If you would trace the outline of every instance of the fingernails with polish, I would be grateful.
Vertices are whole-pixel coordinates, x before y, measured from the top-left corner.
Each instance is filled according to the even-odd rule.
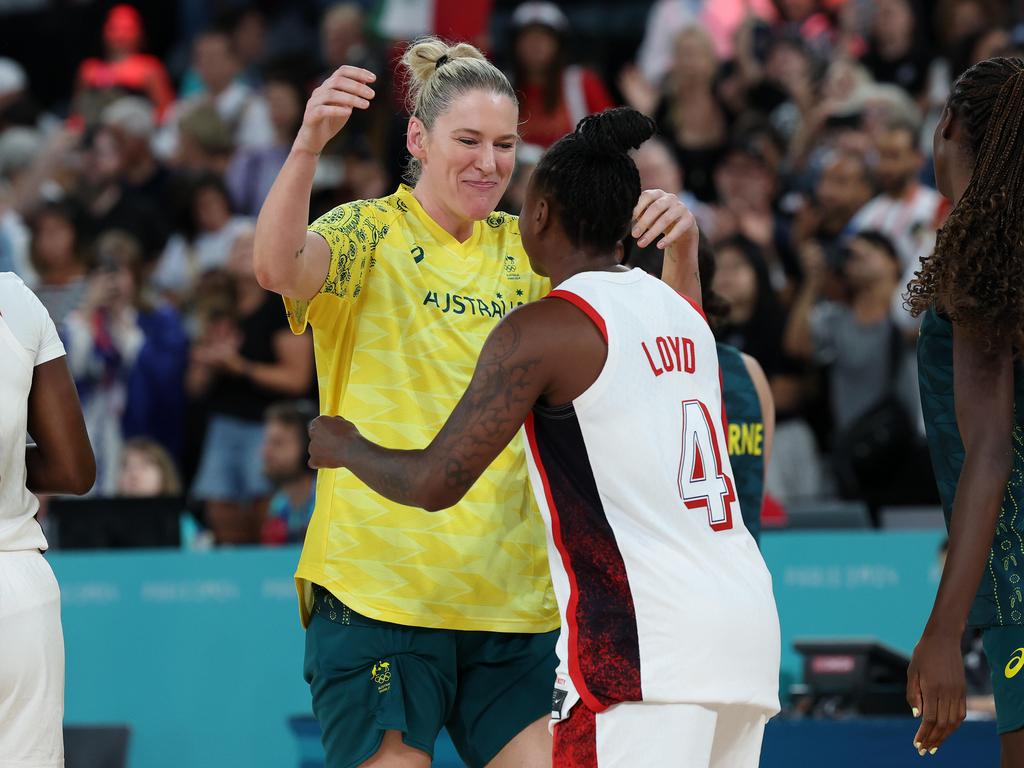
[[[916,718],[920,716],[920,711],[917,707],[913,707],[912,710],[912,716]]]
[[[917,741],[914,742],[914,747],[919,750],[921,750],[922,746],[921,742]]]
[[[920,756],[924,756],[926,754],[926,750],[922,748],[923,749],[919,749],[919,754]]]
[[[938,747],[936,747],[929,750],[929,752],[931,755],[935,755],[937,753],[938,749]]]

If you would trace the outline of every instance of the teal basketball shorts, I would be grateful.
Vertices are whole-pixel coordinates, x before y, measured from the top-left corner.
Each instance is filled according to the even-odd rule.
[[[401,731],[404,743],[432,755],[439,729],[446,727],[462,759],[471,768],[483,768],[518,732],[551,712],[551,695],[556,669],[555,643],[559,632],[525,634],[417,628],[375,620],[356,613],[321,587],[315,585],[312,615],[306,634],[304,675],[311,688],[314,713],[322,729],[327,768],[347,768],[360,765],[376,753],[387,730]]]
[[[1012,732],[1024,728],[1024,626],[1003,626],[984,629],[982,637],[985,653],[990,665],[996,711],[997,729],[1000,734]]]

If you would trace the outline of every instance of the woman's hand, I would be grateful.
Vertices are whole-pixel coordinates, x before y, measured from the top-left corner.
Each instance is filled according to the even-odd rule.
[[[339,133],[349,120],[354,109],[367,109],[375,93],[368,85],[376,80],[376,74],[364,69],[346,65],[337,70],[314,91],[307,103],[302,123],[292,148],[318,155],[332,138]]]

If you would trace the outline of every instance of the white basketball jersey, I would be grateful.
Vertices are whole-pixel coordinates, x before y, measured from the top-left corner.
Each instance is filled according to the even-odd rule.
[[[536,407],[526,423],[530,478],[548,527],[549,561],[563,625],[557,649],[560,661],[554,716],[580,698],[595,713],[622,701],[755,705],[773,713],[778,710],[780,635],[770,575],[755,543],[743,525],[729,462],[718,361],[714,337],[700,311],[662,282],[635,268],[630,272],[587,272],[565,281],[546,300],[568,300],[589,315],[608,342],[608,357],[594,385],[568,405],[557,408]]]

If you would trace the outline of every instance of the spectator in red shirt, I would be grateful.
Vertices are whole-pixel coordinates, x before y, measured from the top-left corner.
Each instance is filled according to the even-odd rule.
[[[524,120],[521,131],[524,142],[546,148],[570,131],[583,117],[614,106],[614,102],[597,74],[588,69],[567,63],[566,35],[568,31],[568,20],[556,4],[544,2],[527,2],[518,7],[513,16],[513,26],[515,30],[513,83],[520,95],[520,113]]]
[[[117,5],[111,9],[103,29],[106,58],[88,58],[81,65],[77,77],[76,111],[88,121],[110,100],[103,97],[111,91],[144,95],[155,105],[158,119],[162,119],[165,111],[174,100],[174,92],[167,73],[161,61],[154,56],[139,52],[142,44],[143,32],[141,17],[136,9],[128,5]]]

